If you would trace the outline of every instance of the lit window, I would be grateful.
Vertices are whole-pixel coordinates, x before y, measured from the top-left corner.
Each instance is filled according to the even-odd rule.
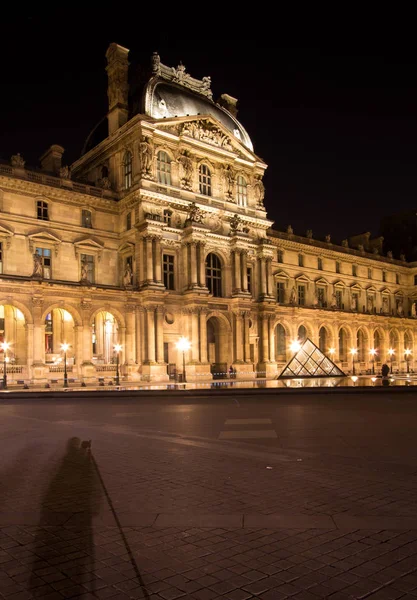
[[[132,226],[132,213],[130,212],[128,212],[126,216],[126,230],[130,230]]]
[[[323,265],[322,258],[318,258],[318,263],[317,267],[320,271],[321,270],[323,269]]]
[[[283,263],[284,261],[284,255],[283,250],[279,249],[277,251],[277,262],[279,263]]]
[[[94,283],[94,256],[91,255],[81,254],[81,265],[82,279],[90,283]]]
[[[51,279],[51,251],[50,249],[42,248],[36,248],[36,253],[41,257],[42,271],[42,275],[44,279]]]
[[[300,306],[304,306],[305,304],[305,286],[303,285],[299,285],[298,288],[298,305]]]
[[[82,227],[88,228],[92,228],[92,215],[91,211],[87,210],[88,209],[83,209],[82,212]]]
[[[338,309],[342,309],[343,308],[342,297],[342,290],[336,290],[336,306]]]
[[[326,303],[325,292],[325,288],[322,287],[318,287],[317,290],[318,307],[325,307]]]
[[[278,282],[277,285],[277,302],[281,304],[284,304],[285,302],[285,282]]]
[[[207,287],[212,295],[217,297],[221,297],[222,293],[221,278],[221,264],[220,260],[218,256],[212,253],[209,253],[206,259],[206,283]]]
[[[126,152],[123,163],[124,181],[124,189],[126,190],[130,189],[130,188],[132,184],[132,156],[130,152]]]
[[[207,196],[211,196],[211,174],[210,170],[207,165],[203,164],[199,166],[199,189],[200,193]]]
[[[174,256],[165,254],[163,256],[163,267],[164,285],[166,289],[171,290],[175,290],[174,279]]]
[[[300,267],[304,266],[304,258],[302,254],[299,254],[298,257],[298,264]]]
[[[37,218],[40,220],[49,220],[48,209],[48,203],[44,201],[37,201]]]
[[[162,184],[167,185],[171,185],[171,159],[168,154],[164,151],[159,151],[157,154],[157,181]]]
[[[247,183],[245,179],[240,175],[237,178],[237,204],[244,207],[247,206]]]

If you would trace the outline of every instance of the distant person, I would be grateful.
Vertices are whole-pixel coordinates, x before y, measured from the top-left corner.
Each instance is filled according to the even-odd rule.
[[[381,371],[382,377],[388,377],[390,370],[389,366],[388,365],[384,363],[381,368]]]

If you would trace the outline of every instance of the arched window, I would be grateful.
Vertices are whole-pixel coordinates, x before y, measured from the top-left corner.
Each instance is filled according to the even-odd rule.
[[[357,356],[357,360],[360,362],[365,362],[366,358],[366,337],[363,331],[364,330],[359,329],[357,333],[357,342],[356,344],[358,352]]]
[[[325,327],[321,327],[319,333],[319,349],[325,354],[326,354],[328,350],[327,345],[328,345],[327,338],[327,331]]]
[[[212,253],[207,255],[206,262],[206,283],[207,287],[212,295],[218,297],[222,297],[221,262],[218,256]]]
[[[412,340],[411,335],[407,332],[405,332],[404,337],[404,350],[408,349],[412,350]]]
[[[286,359],[286,332],[284,328],[281,324],[278,324],[276,330],[277,348],[276,355],[278,360],[285,361]]]
[[[244,177],[240,175],[237,178],[237,204],[244,207],[247,206],[247,183]]]
[[[298,341],[302,344],[306,340],[307,336],[307,332],[306,328],[302,325],[298,328]]]
[[[347,361],[347,336],[346,332],[342,327],[339,332],[339,360],[343,361]]]
[[[200,193],[207,196],[211,196],[211,172],[208,166],[202,163],[199,167],[199,189]]]
[[[162,184],[167,185],[171,185],[171,159],[168,154],[164,151],[159,151],[157,154],[157,181]]]
[[[376,352],[375,355],[375,359],[376,361],[380,361],[380,357],[382,352],[382,345],[380,333],[377,331],[374,332],[373,341],[373,350],[374,348]]]
[[[125,154],[123,163],[124,183],[124,189],[126,190],[130,189],[130,188],[132,184],[132,155],[129,151]]]

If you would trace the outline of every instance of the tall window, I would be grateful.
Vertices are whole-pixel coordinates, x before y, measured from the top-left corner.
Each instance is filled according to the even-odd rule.
[[[48,203],[44,201],[39,200],[38,202],[37,200],[37,218],[41,220],[49,220],[48,209]]]
[[[53,318],[52,311],[46,315],[45,322],[45,353],[49,354],[53,352],[54,347],[53,340]]]
[[[354,292],[353,294],[352,292],[352,309],[356,311],[359,309],[359,294]]]
[[[400,276],[397,272],[396,274],[396,284],[399,285],[400,283]]]
[[[157,154],[157,181],[162,184],[167,185],[171,185],[171,159],[168,154],[164,151],[159,151]]]
[[[303,285],[299,285],[298,288],[298,305],[300,306],[304,306],[305,304],[305,286]]]
[[[342,309],[343,308],[342,297],[342,290],[336,290],[336,305],[338,309]]]
[[[282,263],[284,262],[283,257],[284,259],[284,255],[283,250],[279,249],[277,251],[277,261],[278,263]]]
[[[370,268],[368,268],[368,279],[372,279],[372,269]]]
[[[302,324],[298,329],[297,337],[299,342],[302,343],[306,340],[307,336],[307,331],[306,329]]]
[[[212,253],[209,253],[206,259],[206,285],[212,295],[217,297],[221,297],[222,293],[221,268],[221,264],[220,260],[218,256]]]
[[[91,255],[81,254],[81,267],[83,272],[85,269],[85,280],[93,284],[95,279],[94,274],[94,256]]]
[[[343,361],[347,361],[347,336],[346,332],[342,327],[339,332],[339,360]]]
[[[317,266],[318,270],[323,270],[323,265],[322,258],[319,257],[317,260],[318,262]]]
[[[278,324],[276,329],[277,343],[277,359],[281,361],[286,361],[286,333],[284,327],[280,324]]]
[[[123,163],[124,183],[124,189],[126,190],[130,189],[130,188],[132,184],[132,155],[129,151],[125,154]]]
[[[279,281],[281,282],[277,282],[277,302],[281,304],[285,303],[285,282]]]
[[[0,242],[0,274],[4,273],[3,272],[3,249],[2,242]]]
[[[358,352],[357,357],[358,355],[358,361],[363,363],[366,359],[366,338],[364,333],[361,329],[357,331],[357,336],[356,345]]]
[[[336,261],[335,265],[335,269],[336,273],[339,273],[340,275],[341,270],[340,266],[340,262],[338,261]]]
[[[327,349],[327,331],[325,327],[321,327],[319,331],[319,348],[322,352],[326,354],[328,350]]]
[[[357,267],[356,265],[352,265],[352,276],[357,276]]]
[[[250,294],[253,294],[252,272],[252,269],[253,268],[249,267],[247,269],[247,289]]]
[[[51,271],[51,250],[44,248],[36,248],[36,253],[41,257],[42,269],[42,274],[44,279],[50,279],[52,274]]]
[[[325,288],[321,287],[319,287],[318,286],[317,291],[318,307],[324,307],[326,303],[325,292]]]
[[[171,290],[175,290],[174,281],[174,256],[165,254],[163,256],[163,269],[164,285],[166,289]]]
[[[92,228],[92,215],[91,211],[86,209],[82,209],[82,227],[88,228]]]
[[[383,271],[382,274],[382,281],[385,282],[386,282],[386,271]]]
[[[126,230],[130,230],[132,227],[132,213],[133,212],[129,211],[126,216]]]
[[[169,226],[171,226],[172,220],[172,211],[165,209],[163,212],[163,219],[165,223]]]
[[[300,267],[304,266],[304,256],[301,254],[299,254],[298,257],[298,264]]]
[[[237,178],[237,204],[244,207],[247,206],[247,183],[245,179],[240,174]]]
[[[200,193],[207,196],[211,196],[211,174],[210,170],[207,165],[201,164],[199,167],[199,189]]]

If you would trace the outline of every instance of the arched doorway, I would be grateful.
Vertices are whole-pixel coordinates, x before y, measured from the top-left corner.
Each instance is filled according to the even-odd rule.
[[[92,351],[93,361],[98,364],[110,364],[115,362],[115,357],[114,346],[119,343],[118,334],[118,326],[116,318],[110,312],[104,311],[99,311],[95,316],[91,325],[92,331]]]
[[[67,365],[73,365],[76,348],[75,341],[74,321],[72,316],[67,310],[60,308],[54,308],[45,316],[45,332],[44,336],[45,364],[56,364],[62,361],[62,352],[61,345],[65,343],[70,345],[67,352]]]
[[[397,330],[391,330],[389,336],[389,343],[388,354],[387,358],[390,362],[391,366],[397,364],[398,366],[402,358],[399,346],[399,335]]]
[[[275,331],[276,351],[276,360],[279,362],[286,362],[287,358],[287,338],[285,328],[281,324],[277,324]]]
[[[367,346],[367,336],[365,332],[360,328],[357,333],[356,345],[357,351],[357,359],[359,363],[364,363],[367,359],[367,352],[366,354]]]
[[[225,377],[228,372],[229,365],[232,363],[232,357],[230,351],[229,329],[223,319],[218,317],[212,316],[207,321],[207,354],[208,360],[211,366],[211,372],[214,379]]]
[[[339,352],[339,360],[343,362],[347,362],[348,358],[348,336],[346,330],[342,327],[339,331],[339,340],[338,338],[339,346],[338,348]]]
[[[320,328],[319,333],[319,349],[325,354],[329,353],[328,352],[328,333],[325,327],[324,326]]]
[[[404,346],[403,353],[407,371],[409,373],[410,367],[413,363],[413,354],[414,350],[413,345],[413,337],[411,332],[406,331],[404,335]]]
[[[16,371],[17,365],[26,365],[27,361],[27,347],[26,324],[25,318],[21,310],[12,305],[0,305],[0,343],[6,342],[8,346],[6,353],[6,357],[8,360],[9,366],[7,370]],[[1,348],[0,363],[3,366],[4,358],[4,352]]]

